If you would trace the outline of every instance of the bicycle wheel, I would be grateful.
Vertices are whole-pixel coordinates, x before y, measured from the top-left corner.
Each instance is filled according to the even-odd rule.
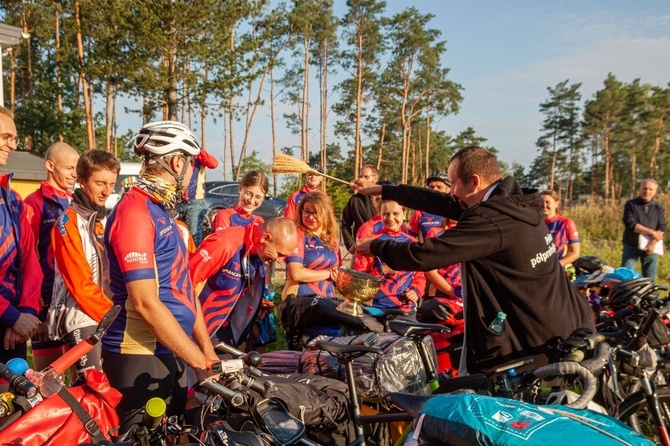
[[[644,393],[641,391],[631,395],[623,401],[619,409],[618,419],[626,423],[639,432],[657,444],[661,444],[657,426],[646,399]],[[660,410],[666,427],[670,427],[670,388],[666,387],[657,389]]]

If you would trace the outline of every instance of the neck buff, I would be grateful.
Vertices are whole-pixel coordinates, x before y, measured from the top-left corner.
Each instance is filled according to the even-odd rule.
[[[175,185],[158,176],[142,174],[138,178],[135,185],[155,198],[168,210],[173,209],[176,205],[178,196]]]
[[[76,203],[89,210],[96,212],[96,220],[100,221],[105,218],[106,214],[106,210],[105,206],[99,206],[93,203],[86,195],[82,188],[78,188],[73,192],[73,196],[72,200]]]

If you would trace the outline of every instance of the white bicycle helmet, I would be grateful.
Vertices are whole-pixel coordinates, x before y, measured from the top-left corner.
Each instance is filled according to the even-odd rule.
[[[147,156],[162,156],[167,155],[173,152],[180,151],[191,156],[195,156],[200,153],[201,147],[193,132],[184,124],[174,121],[161,121],[145,124],[139,131],[135,138],[133,149],[136,155],[142,157]]]

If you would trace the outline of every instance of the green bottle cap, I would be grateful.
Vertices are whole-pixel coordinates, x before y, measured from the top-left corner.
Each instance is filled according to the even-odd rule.
[[[501,320],[505,320],[507,316],[506,313],[502,312],[499,312],[497,316],[497,318]]]
[[[145,412],[149,417],[154,418],[162,417],[166,411],[166,404],[164,400],[158,397],[154,397],[149,400],[146,404],[145,408]]]

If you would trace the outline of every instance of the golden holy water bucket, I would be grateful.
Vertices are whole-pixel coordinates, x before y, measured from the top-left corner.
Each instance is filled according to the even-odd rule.
[[[336,287],[345,298],[344,302],[337,306],[337,310],[347,313],[354,316],[361,316],[363,312],[359,304],[372,300],[379,291],[381,284],[381,278],[365,273],[342,267],[340,266],[336,282]]]

